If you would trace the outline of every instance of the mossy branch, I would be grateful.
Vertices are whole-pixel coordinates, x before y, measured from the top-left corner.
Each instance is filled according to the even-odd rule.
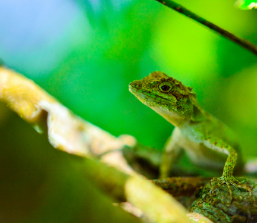
[[[187,9],[181,5],[171,0],[155,0],[178,12],[184,15],[209,28],[223,36],[228,39],[234,42],[244,48],[248,50],[257,56],[257,47],[253,44],[231,33],[212,23],[194,13]]]
[[[195,193],[196,189],[206,184],[211,180],[210,178],[196,177],[172,177],[170,178],[151,180],[151,182],[160,187],[167,192],[171,194],[176,197],[179,196],[191,196]]]

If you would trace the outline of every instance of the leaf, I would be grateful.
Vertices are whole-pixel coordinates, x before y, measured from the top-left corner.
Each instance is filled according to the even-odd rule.
[[[238,0],[235,5],[239,8],[243,10],[257,9],[257,1],[247,0]]]

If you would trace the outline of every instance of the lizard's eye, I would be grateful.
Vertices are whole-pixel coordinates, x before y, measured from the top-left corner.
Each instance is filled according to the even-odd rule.
[[[160,90],[165,93],[170,92],[172,88],[172,85],[168,82],[164,82],[160,84],[159,87]]]

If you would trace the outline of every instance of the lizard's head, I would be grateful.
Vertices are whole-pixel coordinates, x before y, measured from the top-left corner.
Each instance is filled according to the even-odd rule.
[[[169,121],[175,125],[180,125],[181,121],[186,119],[190,117],[193,112],[193,106],[196,99],[195,94],[190,87],[187,87],[180,82],[173,78],[168,76],[162,72],[156,70],[146,77],[141,80],[137,80],[130,83],[129,88],[130,92],[134,94],[140,101],[151,108],[162,116]]]

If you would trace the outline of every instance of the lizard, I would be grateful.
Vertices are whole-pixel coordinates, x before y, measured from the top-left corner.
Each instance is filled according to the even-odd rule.
[[[233,175],[234,169],[239,171],[243,169],[244,163],[240,151],[240,147],[234,134],[229,127],[224,124],[219,120],[203,109],[198,103],[195,92],[191,88],[186,86],[179,81],[171,77],[160,71],[155,71],[142,79],[134,81],[129,84],[129,91],[133,94],[143,103],[155,111],[169,122],[175,127],[171,135],[165,145],[162,161],[160,167],[160,179],[168,177],[173,164],[176,160],[181,149],[185,150],[190,160],[198,166],[207,167],[217,170],[223,170],[222,176],[216,179],[217,185],[226,184],[232,197],[231,185],[246,189],[251,193],[251,189],[244,185],[240,185],[240,183]]]

